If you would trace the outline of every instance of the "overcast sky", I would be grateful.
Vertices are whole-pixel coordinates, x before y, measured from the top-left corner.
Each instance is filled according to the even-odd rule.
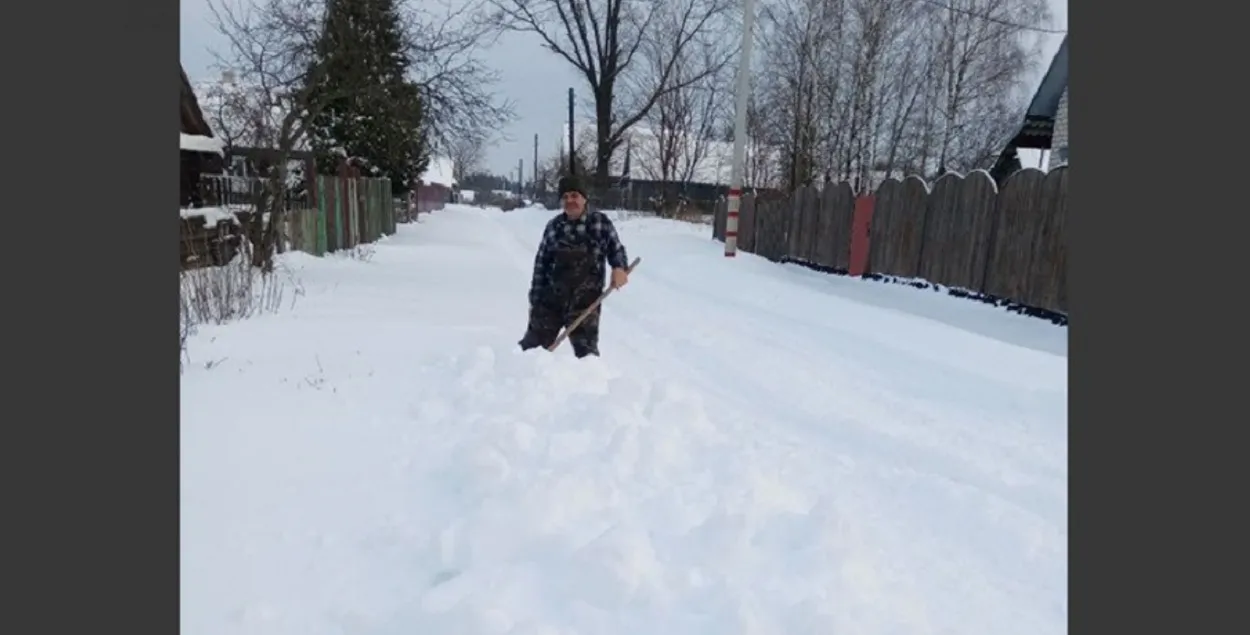
[[[516,104],[517,120],[504,132],[508,138],[489,145],[485,168],[496,174],[514,174],[518,159],[525,159],[527,174],[533,151],[533,136],[538,133],[540,157],[554,153],[560,142],[561,127],[566,117],[567,87],[572,86],[581,94],[585,93],[584,80],[578,77],[568,63],[540,47],[535,35],[509,34],[491,49],[483,54],[483,58],[500,72],[502,79],[496,90]],[[212,50],[223,49],[222,37],[213,29],[207,0],[180,0],[180,55],[183,66],[193,82],[211,79],[214,75]],[[1048,0],[1055,18],[1053,28],[1067,30],[1067,0]],[[1047,61],[1058,47],[1062,35],[1043,35]]]

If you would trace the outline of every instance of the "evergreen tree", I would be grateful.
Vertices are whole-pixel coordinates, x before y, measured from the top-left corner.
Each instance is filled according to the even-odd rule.
[[[309,123],[309,136],[319,173],[334,174],[345,157],[361,169],[363,175],[389,178],[395,195],[406,193],[412,181],[428,164],[429,159],[420,94],[417,86],[406,77],[409,62],[404,50],[404,33],[396,0],[328,0],[325,22],[313,64],[324,64],[324,70],[316,75],[318,82],[312,89],[309,102],[321,106]]]

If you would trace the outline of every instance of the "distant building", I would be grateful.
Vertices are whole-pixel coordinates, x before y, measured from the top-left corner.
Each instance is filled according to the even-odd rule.
[[[415,209],[416,213],[424,213],[440,209],[447,203],[453,201],[458,184],[454,176],[454,163],[452,159],[445,157],[435,156],[430,158],[428,166],[419,178],[416,186],[410,194],[410,200]]]

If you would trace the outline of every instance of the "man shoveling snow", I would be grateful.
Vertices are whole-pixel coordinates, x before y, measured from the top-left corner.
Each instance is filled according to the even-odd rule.
[[[519,343],[522,350],[551,346],[556,340],[562,328],[572,325],[579,315],[590,309],[589,313],[568,337],[578,358],[598,354],[598,346],[600,306],[596,304],[603,292],[606,265],[611,267],[610,287],[618,290],[628,282],[628,260],[626,251],[611,220],[602,212],[588,209],[584,189],[576,176],[565,176],[558,183],[564,211],[547,223],[535,257],[533,276],[529,294],[530,310],[527,331]]]

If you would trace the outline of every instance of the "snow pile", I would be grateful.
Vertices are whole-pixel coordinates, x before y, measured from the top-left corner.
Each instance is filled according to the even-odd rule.
[[[286,255],[305,292],[294,309],[224,326],[205,326],[193,339],[181,394],[182,633],[282,635],[441,633],[802,634],[970,633],[1057,634],[1066,632],[1066,360],[1029,339],[1062,337],[1062,330],[975,303],[940,314],[934,308],[962,301],[944,295],[848,279],[828,279],[744,254],[734,260],[689,224],[652,218],[623,219],[618,226],[632,254],[645,258],[631,285],[611,299],[603,318],[602,359],[575,360],[569,350],[518,352],[534,246],[551,211],[450,206],[418,225],[405,225],[366,262]]]

